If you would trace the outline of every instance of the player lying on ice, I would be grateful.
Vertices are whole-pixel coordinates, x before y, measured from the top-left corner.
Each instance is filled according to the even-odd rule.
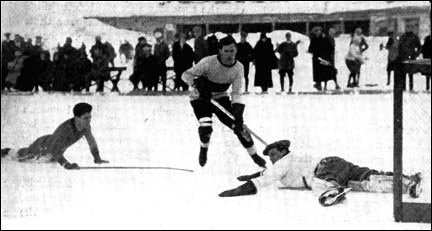
[[[232,129],[243,147],[245,148],[252,159],[258,166],[265,168],[266,163],[264,159],[258,155],[254,142],[250,134],[245,128],[243,122],[243,114],[245,106],[242,102],[241,88],[243,90],[244,77],[243,73],[244,69],[242,64],[236,60],[236,42],[231,36],[227,36],[219,41],[219,54],[207,57],[203,59],[197,64],[183,73],[182,78],[191,88],[190,95],[191,104],[195,115],[199,123],[198,131],[201,143],[199,157],[199,165],[204,166],[207,160],[207,154],[211,135],[213,131],[212,126],[212,115],[215,114],[224,125]],[[212,99],[216,101],[233,115],[235,119],[234,121],[210,102]],[[229,98],[227,90],[231,87],[231,99]]]
[[[283,140],[268,145],[264,151],[264,155],[268,156],[274,165],[263,171],[250,175],[241,176],[237,178],[240,181],[246,181],[246,183],[236,188],[222,192],[219,197],[230,197],[255,194],[261,189],[279,180],[286,188],[307,189],[311,189],[313,193],[319,197],[319,201],[323,206],[327,206],[335,204],[345,199],[345,194],[350,191],[375,192],[389,193],[393,192],[393,173],[389,172],[382,172],[365,167],[360,167],[336,156],[324,158],[317,164],[306,157],[302,158],[289,153],[290,140]],[[421,192],[421,173],[410,176],[403,175],[403,192],[408,193],[412,198],[417,198]],[[306,167],[308,163],[313,166]]]
[[[96,141],[92,133],[90,124],[91,120],[92,105],[85,103],[79,103],[74,106],[73,111],[74,117],[65,121],[56,129],[52,135],[45,135],[37,139],[28,147],[17,150],[6,148],[1,150],[1,157],[7,157],[13,160],[24,161],[51,162],[55,161],[65,168],[70,170],[73,169],[79,169],[78,164],[69,162],[63,155],[67,148],[68,148],[84,136],[88,143],[92,155],[96,164],[109,163],[108,161],[101,159]]]

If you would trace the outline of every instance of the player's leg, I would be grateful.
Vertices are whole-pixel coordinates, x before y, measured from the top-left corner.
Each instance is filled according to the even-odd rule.
[[[199,124],[198,132],[200,140],[200,144],[199,165],[204,166],[207,161],[207,154],[210,141],[211,135],[213,131],[212,126],[212,110],[210,102],[205,101],[199,99],[190,102],[193,108],[195,116],[198,120]]]
[[[250,133],[242,126],[234,128],[234,121],[219,109],[215,106],[213,106],[213,111],[220,121],[225,125],[233,130],[238,139],[242,145],[247,151],[255,163],[261,167],[265,167],[266,163],[264,159],[258,156],[256,147]],[[232,112],[231,102],[228,97],[223,97],[216,100],[219,104],[230,112]]]
[[[287,73],[288,74],[289,84],[289,92],[293,92],[292,91],[293,81],[294,83],[293,78],[294,74],[293,69],[289,69]]]

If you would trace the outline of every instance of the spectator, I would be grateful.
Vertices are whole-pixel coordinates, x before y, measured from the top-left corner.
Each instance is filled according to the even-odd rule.
[[[202,30],[201,27],[197,26],[196,25],[193,29],[193,31],[195,39],[194,45],[195,59],[195,64],[196,64],[203,58],[208,56],[208,47],[207,43],[204,39],[202,34]]]
[[[292,92],[294,69],[295,65],[294,58],[298,56],[297,44],[291,41],[291,33],[287,32],[285,35],[286,39],[286,41],[279,45],[276,50],[280,55],[279,64],[280,83],[281,87],[281,92],[284,92],[284,79],[286,74],[288,75],[289,81],[289,90],[290,94]]]
[[[6,82],[6,78],[8,75],[9,70],[8,67],[8,63],[13,61],[15,58],[15,43],[10,38],[10,33],[6,33],[4,34],[6,39],[2,41],[2,46],[1,55],[2,59],[1,86],[1,91],[5,90]]]
[[[267,38],[266,33],[261,33],[260,38],[253,50],[253,56],[256,70],[255,77],[255,81],[254,85],[261,87],[263,94],[267,94],[268,88],[273,88],[272,75],[272,69],[277,67],[277,59],[274,53],[273,45],[270,38]]]
[[[162,84],[162,91],[164,92],[166,91],[167,73],[166,61],[170,56],[170,51],[168,46],[163,39],[161,32],[156,32],[155,35],[156,39],[156,43],[154,49],[154,57],[157,59],[158,63],[158,71],[159,69],[158,76],[158,80],[160,76],[160,80]],[[155,91],[157,91],[158,85],[157,83],[155,86]]]
[[[399,42],[397,37],[395,33],[391,32],[389,32],[388,35],[389,37],[385,47],[388,51],[387,74],[387,86],[390,85],[391,76],[391,72],[395,70],[396,60],[398,56],[398,44]]]
[[[419,37],[414,33],[415,27],[415,26],[411,24],[407,24],[406,27],[406,32],[401,36],[399,40],[398,53],[398,62],[401,62],[410,60],[414,60],[420,55],[421,51],[421,43]],[[409,78],[409,88],[412,92],[413,88],[413,74],[408,74]],[[403,78],[404,84],[404,89],[406,89],[406,77]]]
[[[362,29],[360,28],[356,28],[352,36],[352,38],[350,44],[350,46],[353,42],[353,38],[356,37],[360,37],[361,41],[360,45],[360,49],[361,53],[362,53],[368,49],[369,47],[368,43],[366,41],[365,37],[363,36]],[[359,83],[360,75],[360,68],[357,73],[355,82],[358,83]]]
[[[52,89],[55,91],[67,91],[68,89],[67,90],[68,81],[66,77],[66,65],[64,60],[61,56],[60,51],[57,51],[53,56],[53,66],[52,85]]]
[[[38,90],[39,85],[43,90],[44,91],[50,91],[52,88],[51,84],[52,78],[53,69],[53,65],[50,59],[50,53],[47,51],[41,51],[39,54],[39,59],[37,63],[38,68],[36,73],[37,77],[37,81],[35,87],[36,93]]]
[[[311,32],[311,39],[309,48],[308,52],[312,54],[313,76],[314,86],[318,91],[322,90],[321,82],[325,82],[332,79],[331,74],[332,76],[333,69],[330,63],[330,60],[332,56],[332,47],[329,40],[325,37],[322,31],[322,27],[314,27]]]
[[[104,90],[104,82],[108,80],[109,80],[110,76],[109,69],[109,61],[107,57],[104,53],[103,51],[104,47],[102,46],[98,46],[94,49],[93,50],[92,57],[93,55],[93,60],[91,72],[91,80],[95,80],[97,87],[96,91],[99,92],[103,92]]]
[[[34,74],[38,72],[39,66],[38,67],[40,58],[39,56],[35,56],[30,49],[25,49],[23,53],[24,56],[28,56],[29,57],[25,59],[23,63],[23,68],[22,66],[21,74],[17,80],[15,88],[20,91],[32,91],[36,88],[37,84],[37,75]]]
[[[186,35],[182,33],[181,32],[178,36],[178,41],[177,41],[173,44],[173,48],[172,55],[174,63],[174,71],[176,76],[174,89],[179,91],[180,87],[181,87],[183,91],[187,91],[189,87],[188,86],[181,78],[183,72],[192,67],[193,65],[194,59],[195,57],[192,47],[187,44],[186,41]]]
[[[241,36],[240,41],[237,45],[237,55],[236,59],[243,64],[244,69],[245,87],[245,93],[248,93],[249,77],[248,79],[249,74],[250,62],[252,61],[253,57],[252,58],[253,53],[253,49],[251,45],[246,41],[248,33],[242,31],[240,34]]]
[[[88,58],[88,56],[85,49],[82,48],[79,50],[80,54],[77,64],[77,72],[80,81],[81,87],[86,89],[86,92],[89,92],[89,89],[91,85],[91,79],[92,63]]]
[[[423,46],[422,47],[422,54],[424,59],[430,59],[431,57],[431,52],[430,41],[431,43],[430,35],[426,36],[428,37],[425,37]],[[431,76],[432,75],[428,74],[426,76],[427,79],[426,84],[426,90],[429,90],[430,88],[430,80]]]
[[[113,46],[107,41],[105,41],[104,46],[105,51],[105,55],[112,67],[114,67],[115,66],[114,61],[115,58],[117,54],[116,55],[115,50]]]
[[[215,55],[219,53],[219,43],[217,37],[216,38],[215,34],[213,34],[207,38],[208,55],[211,56],[211,55]]]
[[[24,61],[28,58],[28,56],[24,56],[21,50],[17,50],[13,53],[15,57],[14,60],[8,63],[8,74],[5,80],[5,87],[10,91],[12,87],[15,88],[18,78],[20,77],[23,66]]]
[[[142,82],[143,88],[143,89],[147,89],[149,91],[156,90],[156,87],[158,83],[158,72],[159,74],[158,65],[158,60],[151,53],[151,45],[147,44],[145,44],[143,48],[142,55],[138,58],[137,63],[137,74],[138,80]],[[134,89],[138,87],[136,86],[135,85]]]
[[[119,52],[120,58],[122,63],[127,63],[131,60],[133,59],[133,50],[134,50],[131,44],[126,40],[125,43],[121,44],[119,48]],[[123,62],[122,56],[123,54],[125,58],[125,62]]]
[[[353,37],[353,42],[350,46],[349,52],[346,56],[346,64],[350,72],[350,75],[349,75],[347,87],[358,87],[358,82],[356,82],[356,76],[358,72],[360,69],[361,64],[365,63],[364,62],[360,47],[361,42],[361,38],[359,37]]]
[[[142,36],[138,38],[138,42],[136,46],[135,45],[135,50],[134,63],[138,57],[142,55],[142,50],[144,49],[142,49],[147,43],[147,42],[146,38]]]
[[[339,91],[340,87],[337,80],[337,74],[338,72],[335,66],[335,56],[336,46],[335,37],[336,31],[333,27],[328,30],[328,34],[327,38],[329,41],[331,48],[331,54],[329,62],[330,62],[331,69],[330,80],[333,80],[335,84],[335,89]],[[324,90],[327,90],[327,82],[326,80]]]

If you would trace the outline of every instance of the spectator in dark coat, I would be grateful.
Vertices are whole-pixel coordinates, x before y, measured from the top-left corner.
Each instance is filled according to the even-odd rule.
[[[388,51],[388,56],[387,68],[387,85],[390,85],[391,73],[391,72],[395,70],[396,62],[396,60],[398,56],[398,44],[399,42],[397,37],[395,33],[391,32],[388,33],[389,37],[388,40],[385,46],[385,47]]]
[[[11,88],[15,88],[18,79],[21,75],[22,70],[24,61],[29,57],[24,55],[23,55],[22,51],[18,50],[17,49],[14,53],[15,59],[8,63],[8,74],[5,81],[5,86],[9,91]]]
[[[88,57],[85,48],[79,50],[80,54],[77,65],[77,73],[79,77],[77,78],[80,80],[81,88],[87,89],[85,90],[89,93],[89,88],[91,85],[91,81],[92,81],[91,77],[92,63]]]
[[[68,89],[68,81],[66,77],[66,65],[64,60],[61,56],[59,51],[53,54],[53,64],[52,89],[55,91],[67,91]]]
[[[431,57],[431,39],[430,35],[429,35],[425,37],[423,46],[422,47],[422,54],[424,59],[430,59]]]
[[[335,38],[336,30],[333,28],[329,28],[328,33],[327,39],[328,39],[330,44],[331,50],[331,54],[329,62],[330,62],[331,69],[330,80],[333,80],[335,84],[335,89],[339,91],[340,87],[337,80],[337,74],[338,72],[335,66],[335,57],[336,45]],[[327,82],[326,80],[324,90],[327,90]]]
[[[253,57],[256,71],[255,76],[255,81],[254,85],[261,87],[263,95],[267,93],[268,89],[273,87],[272,76],[272,69],[277,67],[277,58],[275,57],[273,45],[270,38],[267,38],[266,34],[262,33],[260,36],[260,39],[255,46],[253,52]]]
[[[173,44],[173,48],[172,55],[174,63],[174,71],[176,76],[174,89],[179,91],[180,87],[181,87],[183,91],[187,91],[189,87],[188,86],[181,78],[183,72],[192,67],[193,65],[194,59],[195,57],[192,47],[187,44],[186,41],[186,35],[182,33],[181,32],[178,36],[178,41],[177,41]]]
[[[414,60],[420,55],[422,47],[421,44],[419,37],[414,33],[415,26],[410,24],[407,24],[405,30],[407,31],[399,38],[398,57],[397,59],[399,63],[400,62],[411,60]],[[413,91],[413,74],[408,74],[409,78],[409,89]],[[406,87],[406,77],[404,77],[404,90]]]
[[[195,39],[194,46],[195,60],[195,64],[196,64],[203,58],[208,56],[208,45],[206,41],[204,40],[201,27],[197,26],[196,25],[193,29]]]
[[[158,71],[159,69],[158,78],[158,83],[159,81],[159,77],[162,84],[162,91],[166,92],[167,72],[166,61],[170,56],[170,51],[168,46],[163,39],[162,35],[160,32],[156,32],[155,35],[156,39],[156,43],[154,49],[154,57],[157,59],[158,63]],[[157,91],[158,85],[157,83],[154,90]]]
[[[37,82],[35,88],[36,92],[37,91],[39,86],[41,87],[43,91],[50,91],[52,88],[52,73],[54,72],[53,68],[53,64],[50,59],[50,53],[47,51],[41,51],[39,54],[40,57],[38,61],[38,70],[36,74],[37,76]]]
[[[9,71],[8,68],[8,63],[13,61],[15,58],[15,43],[10,38],[10,33],[6,33],[4,34],[6,39],[2,41],[1,60],[2,58],[1,75],[1,90],[5,90],[6,80]]]
[[[277,47],[276,52],[280,53],[279,66],[280,82],[281,88],[281,92],[285,91],[284,90],[284,79],[286,74],[288,75],[289,83],[289,92],[292,92],[293,81],[295,62],[294,63],[294,58],[298,56],[297,44],[291,41],[291,33],[287,32],[285,36],[286,37],[286,41],[282,43]]]
[[[135,83],[134,89],[137,89],[138,81],[139,81],[141,81],[143,86],[143,89],[147,89],[148,91],[155,90],[158,83],[158,77],[159,69],[158,71],[159,64],[158,66],[158,61],[151,53],[151,45],[147,44],[145,44],[143,48],[142,55],[138,57],[136,64],[136,72],[134,73],[136,76],[137,80]]]
[[[209,56],[218,54],[219,52],[219,43],[217,37],[213,34],[207,38],[208,54]]]
[[[248,79],[249,73],[250,63],[253,59],[253,49],[251,45],[246,41],[247,37],[248,34],[245,32],[241,32],[240,35],[241,35],[241,39],[239,43],[237,43],[237,51],[236,58],[239,62],[243,64],[244,69],[245,87],[245,93],[248,93],[249,77]]]
[[[34,56],[30,56],[31,51],[28,49],[23,52],[23,56],[28,56],[28,58],[24,60],[22,69],[21,74],[17,80],[15,88],[20,91],[32,91],[35,87],[37,84],[37,76],[34,74],[37,73],[39,66],[38,68],[39,62],[37,61],[41,58],[40,57]]]
[[[104,55],[102,49],[104,48],[95,48],[93,52],[93,60],[91,74],[91,78],[96,81],[97,87],[96,91],[99,92],[103,92],[104,90],[104,82],[108,80],[109,80],[110,76],[109,69],[109,61],[106,55]]]
[[[321,83],[326,81],[331,80],[332,69],[330,61],[332,54],[332,48],[330,43],[328,39],[323,35],[321,27],[314,27],[311,32],[311,38],[310,45],[308,51],[310,53],[313,55],[312,61],[313,67],[313,75],[314,87],[321,92],[322,88]]]

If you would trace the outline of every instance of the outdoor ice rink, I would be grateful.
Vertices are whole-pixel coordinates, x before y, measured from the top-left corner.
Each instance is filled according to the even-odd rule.
[[[259,170],[253,163],[231,132],[215,119],[214,130],[209,151],[209,160],[205,168],[199,167],[197,159],[199,144],[196,122],[186,96],[121,96],[109,94],[104,96],[58,95],[39,94],[31,96],[1,95],[1,148],[26,146],[39,136],[52,132],[61,122],[70,117],[74,103],[84,101],[94,105],[92,128],[99,145],[102,157],[111,161],[108,166],[160,166],[192,169],[194,173],[171,170],[89,170],[67,171],[55,164],[18,163],[1,159],[1,200],[2,228],[72,228],[123,229],[132,228],[157,229],[161,228],[246,229],[368,228],[379,229],[431,229],[430,224],[406,223],[395,223],[393,216],[393,194],[350,193],[342,204],[330,207],[322,207],[310,191],[280,190],[276,184],[253,196],[220,199],[217,195],[221,192],[239,185],[235,178],[240,175],[253,173]],[[292,142],[292,153],[318,158],[333,155],[338,155],[357,164],[392,171],[393,149],[392,94],[302,95],[245,95],[246,106],[245,122],[268,142],[289,138]],[[404,172],[410,174],[420,171],[425,175],[423,195],[416,202],[430,202],[431,157],[430,126],[430,93],[405,94]],[[92,159],[85,140],[81,140],[65,152],[65,157],[84,166],[93,166]],[[409,102],[422,102],[422,108],[415,107]],[[264,147],[257,142],[257,147],[261,152]]]

